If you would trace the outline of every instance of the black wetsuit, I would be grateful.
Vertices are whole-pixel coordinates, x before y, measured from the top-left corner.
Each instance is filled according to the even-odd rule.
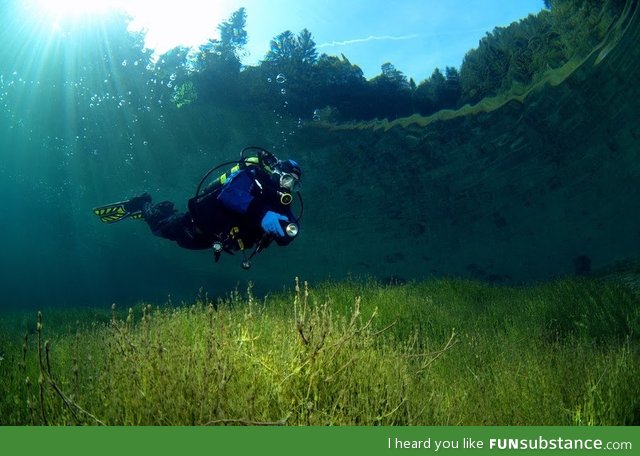
[[[177,213],[172,202],[165,201],[155,205],[147,204],[143,210],[144,218],[155,235],[177,242],[182,247],[190,249],[208,249],[216,242],[221,242],[226,250],[249,249],[262,240],[264,248],[273,238],[265,240],[265,234],[260,223],[268,210],[287,216],[290,221],[295,221],[290,206],[282,203],[283,191],[271,179],[269,175],[257,166],[249,166],[231,175],[222,187],[210,189],[196,199],[189,200],[189,210],[185,213]],[[279,245],[286,245],[293,239],[286,236],[274,238]]]

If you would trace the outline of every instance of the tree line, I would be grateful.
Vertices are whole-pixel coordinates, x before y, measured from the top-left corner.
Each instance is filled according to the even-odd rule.
[[[380,74],[370,80],[365,78],[361,69],[345,56],[318,55],[311,31],[305,29],[296,34],[286,31],[273,38],[268,53],[257,66],[242,67],[241,61],[242,51],[247,42],[245,27],[246,11],[242,8],[232,14],[229,19],[218,26],[221,37],[204,44],[184,67],[184,77],[193,84],[191,88],[203,102],[214,101],[219,102],[239,100],[271,106],[279,97],[278,91],[264,81],[274,81],[278,74],[286,77],[287,102],[290,113],[307,118],[318,108],[328,106],[335,120],[366,120],[374,118],[394,118],[418,113],[428,115],[443,109],[453,109],[535,83],[550,69],[558,68],[572,58],[586,55],[604,36],[609,27],[624,8],[625,0],[546,0],[544,10],[505,27],[497,27],[480,40],[478,47],[467,52],[459,69],[453,67],[435,68],[430,76],[418,83],[407,77],[390,62],[382,65]],[[184,48],[170,52],[171,56],[186,55]]]
[[[344,55],[338,56],[319,54],[311,32],[305,28],[297,34],[287,30],[272,38],[268,52],[260,63],[254,66],[243,66],[241,62],[247,40],[245,8],[240,8],[218,26],[219,38],[211,39],[197,49],[175,48],[154,61],[149,50],[144,49],[144,35],[126,32],[126,18],[110,18],[108,25],[87,22],[82,25],[83,31],[75,30],[78,36],[93,30],[94,38],[57,47],[61,61],[81,61],[82,72],[68,73],[70,65],[53,66],[52,80],[59,79],[59,87],[71,78],[84,77],[85,84],[95,78],[95,86],[108,85],[111,93],[125,89],[142,104],[151,100],[181,108],[193,104],[237,105],[241,103],[271,109],[286,99],[288,114],[308,119],[320,111],[333,120],[367,120],[375,118],[395,118],[416,113],[429,115],[443,109],[453,109],[536,83],[549,69],[558,68],[572,58],[585,55],[603,38],[610,26],[623,10],[626,0],[545,0],[545,9],[506,27],[497,27],[480,40],[478,47],[467,52],[460,67],[435,68],[431,75],[418,83],[407,77],[390,62],[382,65],[380,74],[369,80],[365,78],[361,69]],[[3,41],[11,46],[12,37],[5,26]],[[13,71],[10,66],[2,70],[7,74]]]

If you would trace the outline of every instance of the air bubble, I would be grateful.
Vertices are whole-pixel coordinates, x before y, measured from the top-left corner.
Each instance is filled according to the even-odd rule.
[[[280,91],[281,94],[284,95],[286,94],[286,89],[282,88]]]
[[[286,82],[287,80],[284,74],[282,73],[281,73],[277,75],[276,80],[277,83],[282,84]]]
[[[126,59],[122,61],[122,66],[127,66],[127,61]]]

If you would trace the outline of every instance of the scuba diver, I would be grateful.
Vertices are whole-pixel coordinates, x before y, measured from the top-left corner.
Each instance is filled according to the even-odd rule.
[[[251,258],[275,241],[280,246],[289,245],[298,234],[303,205],[299,190],[301,178],[301,167],[293,160],[280,160],[267,150],[251,146],[242,150],[238,161],[224,163],[213,168],[205,174],[197,188],[195,195],[188,202],[188,210],[184,213],[177,212],[172,202],[168,201],[152,204],[152,198],[148,193],[120,202],[98,207],[93,210],[103,223],[115,223],[127,218],[142,219],[147,223],[154,235],[174,241],[181,247],[189,249],[213,249],[215,262],[219,261],[222,251],[231,254],[240,250],[244,257],[242,268],[249,269]],[[219,168],[233,164],[234,166],[205,187],[205,183],[210,175]],[[294,191],[300,200],[300,213],[297,217],[293,215],[291,208]],[[247,250],[252,248],[253,252],[247,257]]]

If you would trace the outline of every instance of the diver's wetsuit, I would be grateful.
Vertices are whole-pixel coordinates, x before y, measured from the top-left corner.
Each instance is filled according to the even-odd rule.
[[[153,205],[147,202],[142,211],[144,218],[154,235],[177,242],[180,246],[189,249],[208,249],[217,241],[222,242],[226,249],[235,250],[243,248],[250,248],[263,238],[264,232],[261,226],[261,222],[265,214],[270,211],[287,216],[290,221],[294,221],[290,206],[282,203],[280,190],[267,173],[255,166],[250,166],[232,174],[221,188],[204,192],[200,198],[189,200],[189,210],[185,213],[177,213],[172,202],[166,201]],[[280,245],[288,245],[292,239],[286,236],[274,239]]]

